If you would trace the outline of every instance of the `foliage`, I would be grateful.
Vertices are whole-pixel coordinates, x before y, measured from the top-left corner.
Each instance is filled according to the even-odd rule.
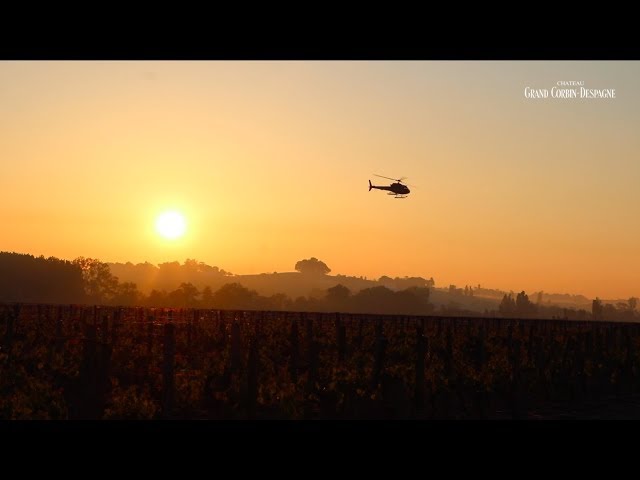
[[[331,272],[331,269],[323,262],[314,257],[309,258],[311,259],[306,259],[298,261],[295,266],[295,270],[299,272],[304,274],[315,275],[325,275]]]
[[[638,394],[640,365],[640,329],[636,324],[525,319],[424,317],[412,315],[379,315],[195,309],[95,307],[42,305],[0,305],[0,419],[106,418],[111,419],[207,418],[212,419],[417,418],[519,418],[563,404],[566,410],[576,411],[587,403]],[[402,292],[382,291],[382,295],[428,300],[428,289]],[[226,289],[230,299],[251,294],[235,284]],[[341,300],[356,298],[340,288],[332,292]],[[166,385],[167,374],[174,381]]]

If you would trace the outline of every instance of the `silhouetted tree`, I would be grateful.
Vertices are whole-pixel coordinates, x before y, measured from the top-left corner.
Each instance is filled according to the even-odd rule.
[[[327,289],[325,300],[327,304],[327,309],[334,310],[343,311],[347,308],[351,293],[349,289],[341,284],[335,286]]]
[[[176,290],[181,283],[190,283],[199,288],[220,286],[224,283],[224,277],[232,274],[214,266],[210,266],[194,259],[186,259],[182,265],[178,261],[162,263],[158,266],[148,263],[134,265],[130,262],[124,263],[108,263],[112,274],[118,277],[120,281],[134,282],[140,290],[148,292],[154,289],[159,290]]]
[[[612,321],[618,320],[618,312],[614,305],[607,303],[602,308],[602,318],[603,320]]]
[[[299,296],[294,300],[293,305],[293,309],[297,311],[305,311],[309,310],[309,302],[307,298],[303,296]]]
[[[183,273],[180,263],[176,261],[172,262],[165,262],[158,265],[159,271],[155,283],[156,288],[169,290],[182,283],[186,280],[187,275]]]
[[[282,293],[277,293],[279,294],[275,294],[268,298],[268,308],[275,310],[286,310],[290,307],[292,302],[288,296]]]
[[[230,283],[224,285],[214,293],[213,298],[215,307],[223,309],[232,309],[253,308],[258,296],[257,292],[250,290],[238,283]]]
[[[135,264],[135,265],[130,262],[125,263],[107,263],[112,274],[118,278],[120,282],[128,282],[135,283],[138,289],[146,292],[150,291],[155,283],[159,270],[156,266],[148,262]]]
[[[200,267],[202,262],[198,262],[197,260],[193,259],[189,259],[187,258],[184,262],[182,267],[185,271],[193,273],[196,273],[200,271]]]
[[[341,284],[337,285],[328,289],[327,290],[327,294],[326,298],[330,301],[335,301],[333,300],[342,301],[347,300],[351,294],[350,290],[346,287]]]
[[[108,264],[102,262],[96,259],[90,258],[78,257],[72,262],[81,268],[83,278],[85,291],[90,303],[101,304],[106,304],[111,303],[117,293],[118,283],[118,278],[111,274]]]
[[[141,304],[142,297],[140,293],[137,288],[136,284],[131,282],[125,282],[117,285],[112,303],[116,305],[131,306],[135,306]]]
[[[382,286],[392,289],[397,290],[402,290],[413,287],[422,287],[431,288],[435,283],[432,278],[428,280],[421,277],[406,277],[402,278],[398,277],[393,278],[393,279],[387,276],[383,276],[378,279],[378,283]]]
[[[168,297],[167,292],[163,290],[161,291],[153,289],[150,293],[145,302],[147,306],[154,307],[164,307],[168,306]]]
[[[515,313],[520,316],[524,316],[526,317],[531,316],[535,314],[537,310],[536,305],[531,302],[530,301],[526,293],[523,291],[517,295],[515,303]]]
[[[394,306],[397,313],[411,315],[422,315],[430,313],[433,309],[433,305],[429,303],[430,293],[430,289],[423,287],[411,287],[409,288],[395,293]]]
[[[516,309],[516,304],[511,294],[505,294],[498,308],[498,310],[501,315],[506,317],[515,315]]]
[[[592,315],[594,320],[602,320],[603,318],[603,308],[602,301],[597,297],[593,300],[592,305]]]
[[[182,283],[178,289],[174,291],[169,294],[169,298],[172,304],[171,306],[180,307],[194,307],[197,305],[199,292],[197,288],[193,284],[189,283]]]
[[[212,291],[211,287],[207,286],[202,290],[201,297],[201,305],[206,308],[212,308],[214,303],[213,291]]]
[[[314,257],[303,260],[297,262],[295,266],[295,270],[299,272],[304,274],[325,275],[332,271],[324,262],[323,262]]]
[[[52,257],[48,258],[10,252],[0,252],[0,302],[19,302],[82,303],[87,301],[84,289],[82,272],[79,266],[70,262]]]
[[[353,296],[353,305],[356,312],[363,313],[380,313],[389,314],[394,313],[394,292],[386,287],[380,286],[362,290]]]

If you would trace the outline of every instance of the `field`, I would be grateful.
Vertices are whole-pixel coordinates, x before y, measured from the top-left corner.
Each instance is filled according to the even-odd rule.
[[[0,304],[0,419],[473,419],[640,418],[639,383],[639,324],[550,320],[390,316],[289,312],[127,308],[67,305]]]

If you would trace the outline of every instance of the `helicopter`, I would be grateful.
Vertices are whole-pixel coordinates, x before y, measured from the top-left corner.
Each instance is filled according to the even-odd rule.
[[[369,192],[372,189],[376,189],[385,190],[389,191],[388,195],[393,195],[397,198],[405,198],[410,193],[410,189],[402,182],[407,177],[402,177],[399,179],[395,179],[375,174],[372,174],[375,176],[392,180],[395,182],[388,186],[377,186],[373,185],[369,179]]]

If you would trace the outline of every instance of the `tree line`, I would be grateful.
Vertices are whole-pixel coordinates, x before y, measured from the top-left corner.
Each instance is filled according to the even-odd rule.
[[[108,264],[93,258],[80,257],[70,262],[51,257],[35,257],[31,255],[4,252],[0,254],[0,302],[53,303],[93,304],[131,306],[267,310],[340,311],[357,313],[406,314],[418,315],[430,313],[434,308],[429,302],[429,288],[413,286],[400,291],[394,291],[384,285],[361,290],[354,294],[345,286],[337,285],[315,296],[293,298],[281,293],[268,296],[263,296],[237,282],[227,282],[215,291],[209,286],[200,289],[190,282],[183,282],[174,290],[154,289],[147,295],[141,293],[134,282],[122,282],[112,273]],[[303,274],[326,274],[329,270],[324,263],[314,258],[296,263],[296,269]],[[203,269],[201,265],[190,263],[186,267]]]
[[[155,288],[147,294],[141,292],[135,282],[120,281],[108,264],[93,258],[79,257],[72,261],[8,252],[0,252],[0,302],[92,304],[131,306],[302,311],[339,311],[349,313],[397,314],[416,315],[482,316],[482,312],[472,312],[461,308],[453,303],[436,308],[429,300],[434,281],[416,277],[401,279],[382,276],[375,286],[354,291],[342,284],[315,291],[310,295],[291,297],[283,293],[263,295],[241,284],[229,272],[188,259],[182,267],[177,261],[164,266],[175,272],[198,272],[224,278],[223,284],[214,290],[211,286],[199,287],[188,281],[181,282],[177,288]],[[638,299],[632,296],[627,302],[605,303],[598,298],[593,301],[591,311],[543,304],[541,292],[534,304],[523,290],[516,295],[512,293],[504,295],[496,310],[484,310],[484,316],[512,318],[551,318],[577,320],[631,321],[640,319],[637,309]],[[324,262],[311,258],[297,263],[295,269],[302,275],[326,275],[331,271]],[[450,285],[450,295],[473,297],[473,288],[460,289]],[[332,277],[339,281],[348,277]]]
[[[547,318],[567,320],[635,321],[640,319],[637,309],[638,301],[637,297],[631,297],[625,302],[619,302],[615,304],[605,303],[597,297],[592,301],[591,313],[585,309],[567,308],[551,305],[542,304],[540,293],[536,303],[532,302],[523,290],[513,298],[513,294],[505,294],[498,308],[498,314],[503,317],[510,318]]]

